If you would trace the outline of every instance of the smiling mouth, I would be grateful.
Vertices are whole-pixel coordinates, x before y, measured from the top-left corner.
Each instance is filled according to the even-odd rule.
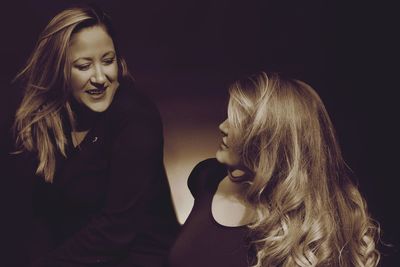
[[[85,92],[91,95],[100,95],[104,93],[106,91],[107,87],[102,87],[104,88],[99,88],[87,90]]]

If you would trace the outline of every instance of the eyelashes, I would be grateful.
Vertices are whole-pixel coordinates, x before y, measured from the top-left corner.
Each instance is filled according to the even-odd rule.
[[[115,56],[114,58],[104,59],[103,62],[105,65],[110,65],[116,61]]]
[[[82,65],[75,65],[75,67],[79,70],[84,71],[89,69],[90,65],[91,64],[86,64]]]
[[[83,64],[75,65],[74,67],[81,71],[85,71],[90,69],[92,65],[92,63],[87,63]],[[112,58],[107,58],[102,60],[102,63],[105,67],[106,66],[113,64],[116,60],[116,58],[114,57]]]

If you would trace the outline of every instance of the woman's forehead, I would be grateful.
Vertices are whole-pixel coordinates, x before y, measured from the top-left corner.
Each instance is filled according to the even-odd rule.
[[[113,41],[105,29],[101,26],[94,26],[85,28],[76,33],[72,35],[71,40],[69,46],[69,53],[73,60],[80,57],[89,57],[101,55],[110,52],[115,52]]]

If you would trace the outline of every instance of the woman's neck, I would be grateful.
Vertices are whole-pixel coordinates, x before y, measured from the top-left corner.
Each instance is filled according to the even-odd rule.
[[[255,217],[255,208],[245,201],[244,197],[245,191],[248,186],[245,182],[234,182],[230,177],[229,173],[219,184],[215,193],[212,199],[211,209],[212,215],[215,221],[221,225],[229,227],[235,227],[247,225],[254,221]]]
[[[228,175],[220,182],[218,189],[218,193],[223,195],[227,195],[228,196],[233,197],[241,201],[244,201],[244,193],[247,189],[249,185],[245,182],[243,181],[239,181],[232,178],[232,173],[228,171]]]
[[[89,109],[89,108],[82,104],[76,101],[76,99],[72,97],[70,101],[71,109],[73,113],[74,117],[74,121],[70,124],[73,124],[72,131],[79,132],[87,131],[90,130],[101,113],[95,112]]]

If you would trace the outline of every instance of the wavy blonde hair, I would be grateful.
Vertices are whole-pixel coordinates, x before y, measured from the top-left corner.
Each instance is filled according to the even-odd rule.
[[[357,188],[349,177],[348,169],[342,157],[333,126],[323,103],[315,91],[304,82],[285,78],[277,74],[262,73],[235,83],[230,87],[230,97],[228,109],[228,119],[230,124],[236,131],[234,144],[239,149],[242,161],[246,169],[250,170],[252,179],[248,183],[245,199],[257,210],[257,220],[249,226],[255,252],[254,266],[349,266],[368,267],[377,266],[380,256],[376,246],[379,229],[368,215],[365,201]]]
[[[16,143],[20,153],[25,150],[37,153],[39,163],[35,174],[45,177],[46,182],[52,182],[55,174],[55,154],[58,149],[64,157],[67,140],[63,128],[61,111],[65,110],[72,125],[74,125],[74,116],[69,103],[71,95],[69,88],[71,65],[68,59],[69,44],[73,34],[85,28],[99,25],[103,27],[114,41],[114,35],[109,17],[97,7],[82,5],[63,10],[52,19],[41,33],[34,49],[25,66],[17,75],[15,80],[20,80],[24,89],[24,96],[15,116],[14,130],[16,137]],[[117,50],[117,60],[120,77],[129,77],[126,63]]]

